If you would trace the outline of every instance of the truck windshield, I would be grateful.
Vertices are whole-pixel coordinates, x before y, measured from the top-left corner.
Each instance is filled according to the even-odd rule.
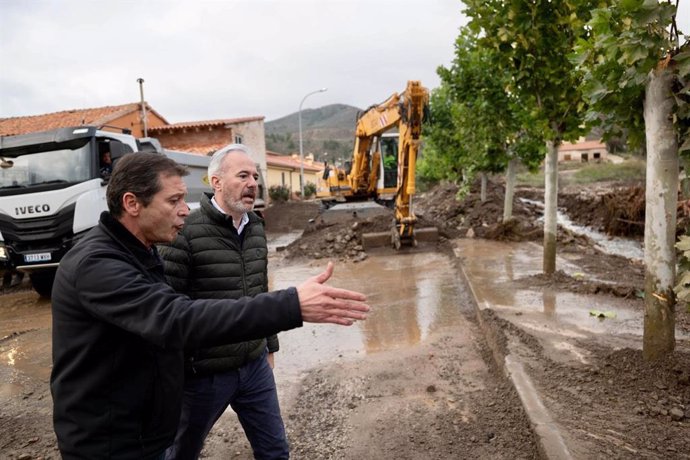
[[[27,188],[48,184],[63,183],[75,183],[82,182],[91,178],[92,170],[90,150],[91,146],[88,142],[85,146],[74,149],[64,149],[27,154],[16,157],[3,157],[0,150],[0,189]]]

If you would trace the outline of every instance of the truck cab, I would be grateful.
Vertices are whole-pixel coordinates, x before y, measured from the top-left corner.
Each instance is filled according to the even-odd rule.
[[[5,272],[27,272],[34,288],[41,296],[50,297],[55,272],[62,257],[86,232],[97,224],[102,211],[107,210],[106,191],[109,176],[103,172],[103,154],[109,152],[113,162],[127,153],[155,149],[143,144],[127,132],[111,132],[91,126],[82,126],[21,135],[0,137],[0,264]],[[190,196],[199,196],[201,190],[208,190],[203,181],[209,158],[176,152],[176,161],[188,165],[191,172],[188,185]]]

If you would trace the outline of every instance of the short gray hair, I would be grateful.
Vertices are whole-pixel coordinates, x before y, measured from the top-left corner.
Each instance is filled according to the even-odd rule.
[[[243,144],[233,143],[235,144],[230,144],[216,151],[212,156],[207,171],[207,173],[209,180],[212,175],[216,175],[221,168],[222,162],[226,155],[230,153],[235,151],[244,153],[251,158],[252,156],[251,152],[249,148]]]

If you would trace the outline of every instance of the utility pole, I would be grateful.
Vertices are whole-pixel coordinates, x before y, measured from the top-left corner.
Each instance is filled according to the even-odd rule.
[[[148,137],[147,132],[147,116],[144,95],[143,88],[144,78],[138,78],[137,81],[140,87],[140,98],[141,110],[142,114],[141,116],[143,128],[143,137]]]

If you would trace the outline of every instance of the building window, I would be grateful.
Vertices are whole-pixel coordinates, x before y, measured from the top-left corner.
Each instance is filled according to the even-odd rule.
[[[234,143],[239,144],[243,144],[243,136],[238,134],[235,134],[234,137]]]
[[[285,174],[283,171],[281,174],[281,180],[282,186],[285,186],[286,184],[285,178]]]

